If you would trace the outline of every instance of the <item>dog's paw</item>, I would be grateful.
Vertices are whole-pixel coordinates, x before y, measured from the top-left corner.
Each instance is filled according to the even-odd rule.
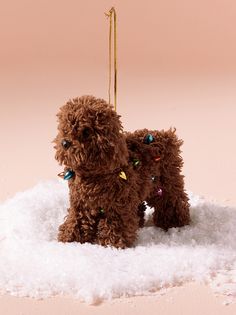
[[[64,223],[59,228],[59,230],[57,238],[59,242],[72,242],[76,241],[79,242],[80,240],[80,238],[79,233],[75,233],[74,229],[71,229],[73,228],[69,226]]]

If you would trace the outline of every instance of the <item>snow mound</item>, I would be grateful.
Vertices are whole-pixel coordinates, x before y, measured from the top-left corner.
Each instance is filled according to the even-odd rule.
[[[101,300],[124,296],[147,295],[158,294],[167,288],[191,281],[198,281],[210,284],[216,293],[225,294],[235,301],[236,294],[236,209],[231,207],[223,206],[189,193],[191,208],[191,225],[181,228],[173,228],[166,232],[152,226],[145,227],[139,231],[137,242],[133,248],[121,250],[88,244],[70,243],[58,243],[56,239],[58,226],[62,223],[66,214],[68,205],[68,189],[66,183],[59,181],[48,181],[40,183],[31,189],[17,194],[0,206],[0,284],[1,292],[19,296],[26,296],[42,298],[54,295],[71,295],[88,303],[95,303]],[[148,208],[147,219],[151,214],[152,210]]]

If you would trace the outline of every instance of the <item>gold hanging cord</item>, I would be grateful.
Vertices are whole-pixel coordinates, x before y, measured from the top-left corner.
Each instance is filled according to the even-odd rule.
[[[108,13],[104,14],[109,18],[110,22],[109,33],[109,86],[108,90],[109,102],[110,105],[111,101],[111,92],[112,74],[111,76],[112,68],[112,37],[113,25],[112,20],[114,23],[114,49],[114,53],[113,57],[114,65],[114,104],[115,112],[117,109],[117,27],[116,22],[117,24],[116,16],[116,12],[114,7],[112,7]]]

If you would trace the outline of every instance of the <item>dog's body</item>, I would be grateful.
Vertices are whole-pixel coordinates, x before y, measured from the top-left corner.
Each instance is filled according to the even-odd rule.
[[[61,109],[58,115],[59,119],[58,135],[55,140],[56,158],[60,164],[64,164],[66,170],[73,171],[74,176],[69,180],[70,198],[70,206],[66,220],[59,228],[58,240],[64,242],[88,242],[105,246],[109,245],[122,248],[133,246],[138,228],[143,226],[144,222],[145,200],[149,206],[154,208],[153,220],[155,225],[166,230],[171,227],[179,227],[190,223],[188,198],[184,190],[184,184],[183,177],[180,173],[183,162],[179,154],[182,141],[176,137],[175,130],[159,131],[140,130],[133,133],[124,133],[118,115],[105,101],[91,96],[84,96],[68,102]]]

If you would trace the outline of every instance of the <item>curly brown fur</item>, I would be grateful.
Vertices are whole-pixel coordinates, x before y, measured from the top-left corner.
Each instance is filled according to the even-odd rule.
[[[181,170],[183,162],[180,156],[180,148],[182,141],[175,136],[175,130],[161,131],[139,130],[132,133],[123,131],[119,115],[104,100],[89,96],[83,96],[69,101],[61,107],[58,116],[59,121],[58,134],[55,140],[56,158],[67,170],[73,170],[75,175],[69,181],[70,206],[66,220],[59,228],[58,240],[64,242],[88,242],[105,246],[109,245],[121,248],[132,246],[136,238],[138,228],[144,226],[144,214],[146,207],[144,200],[150,206],[154,208],[153,220],[155,225],[166,230],[171,227],[178,227],[186,225],[190,222],[188,198],[184,190],[184,182]],[[144,139],[147,134],[154,136],[154,141],[149,144],[144,143]],[[125,172],[127,180],[123,179],[119,176],[121,171]],[[161,188],[163,192],[162,196],[158,195],[157,190]],[[135,158],[140,161],[139,165],[134,165]],[[160,156],[160,160],[154,160]]]

